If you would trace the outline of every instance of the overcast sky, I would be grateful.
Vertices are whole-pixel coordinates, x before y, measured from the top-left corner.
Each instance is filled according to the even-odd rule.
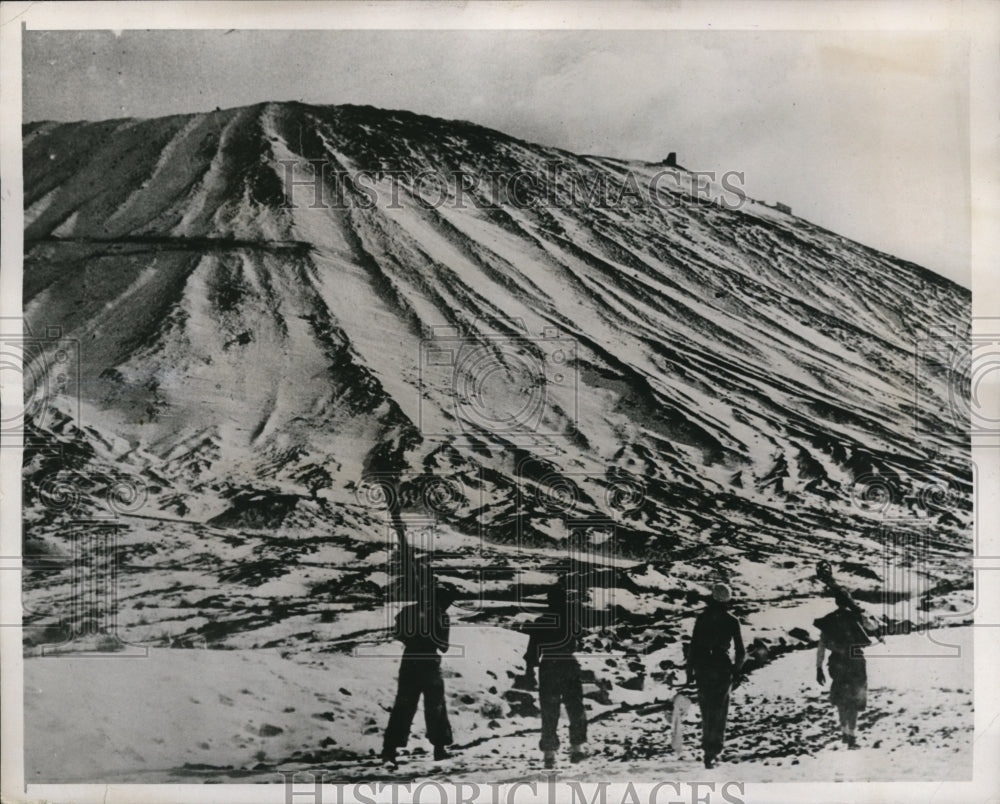
[[[969,287],[968,65],[965,40],[953,35],[914,33],[463,31],[208,31],[26,32],[24,38],[24,119],[93,120],[127,116],[149,117],[288,99],[320,104],[361,103],[477,122],[523,138],[580,152],[656,160],[675,150],[685,168],[744,172],[747,194],[762,200],[788,202],[796,214],[864,243],[929,267]]]

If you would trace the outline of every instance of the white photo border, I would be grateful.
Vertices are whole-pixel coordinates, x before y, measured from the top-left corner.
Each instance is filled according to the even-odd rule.
[[[22,315],[21,37],[25,30],[123,29],[514,29],[874,31],[951,32],[967,36],[970,46],[971,239],[974,331],[986,317],[1000,315],[1000,164],[1000,4],[988,2],[848,2],[844,0],[806,0],[802,2],[719,0],[699,3],[594,1],[590,2],[318,2],[100,2],[4,3],[0,8],[0,186],[3,192],[0,219],[0,316],[8,318]],[[4,801],[145,802],[257,802],[275,804],[288,801],[285,785],[121,785],[117,784],[25,785],[23,757],[23,667],[20,622],[20,515],[21,453],[16,448],[0,451],[0,612],[0,664],[2,668],[2,792]],[[1000,628],[986,627],[975,629],[975,698],[974,779],[969,782],[748,783],[732,792],[745,802],[902,801],[921,803],[995,800],[1000,790],[1000,685],[996,685],[996,668],[1000,666]],[[1000,449],[976,447],[974,453],[980,487],[975,515],[978,538],[979,585],[997,584],[1000,563]],[[516,800],[546,802],[574,800],[562,784],[555,800],[549,787],[516,789]],[[707,791],[683,782],[659,793],[658,801],[696,801]],[[389,800],[389,790],[354,789],[353,800]],[[330,786],[324,790],[323,801],[350,802],[353,793]],[[20,405],[20,387],[3,386],[3,408]],[[627,782],[608,786],[607,801],[622,801]],[[1000,611],[977,611],[979,622],[994,623]],[[645,802],[654,781],[633,786]],[[484,785],[481,801],[494,801],[495,788]],[[464,792],[446,784],[451,802]],[[424,801],[440,801],[440,792],[428,790]],[[581,784],[590,801],[596,785]],[[298,792],[294,804],[316,799]],[[506,790],[498,801],[514,801]]]

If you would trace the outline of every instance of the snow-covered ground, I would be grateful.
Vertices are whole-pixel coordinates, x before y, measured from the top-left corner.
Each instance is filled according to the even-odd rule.
[[[389,774],[374,760],[394,693],[397,662],[389,645],[372,645],[358,655],[330,654],[284,658],[275,650],[151,649],[145,658],[35,657],[25,661],[26,780],[37,783],[82,781],[149,782],[224,780],[281,781],[281,771],[312,770],[332,781],[378,778],[509,781],[539,772],[538,719],[532,713],[512,714],[512,703],[523,705],[523,692],[508,698],[525,639],[506,629],[464,627],[443,663],[457,750],[451,761],[431,762],[419,712],[401,769]],[[859,721],[860,750],[847,751],[837,739],[835,711],[815,679],[813,650],[788,653],[756,672],[734,694],[726,749],[718,770],[706,771],[699,762],[697,706],[689,716],[684,753],[676,755],[670,746],[670,701],[675,689],[649,682],[641,692],[612,688],[609,704],[588,700],[592,757],[584,764],[562,767],[559,778],[593,781],[718,778],[752,781],[841,780],[957,780],[970,778],[973,714],[971,628],[933,631],[936,640],[961,647],[959,656],[927,658],[927,634],[892,637],[869,651],[869,705]],[[601,675],[602,659],[583,657],[583,665]]]

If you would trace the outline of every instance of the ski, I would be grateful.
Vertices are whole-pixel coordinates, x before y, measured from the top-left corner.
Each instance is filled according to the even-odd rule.
[[[824,559],[817,562],[816,571],[816,576],[823,584],[826,590],[832,595],[843,595],[849,602],[850,606],[858,615],[858,625],[866,638],[873,638],[880,643],[884,644],[884,640],[875,625],[865,613],[861,607],[856,601],[850,591],[834,578],[832,564]],[[818,627],[821,619],[814,622]]]
[[[677,692],[672,699],[671,732],[671,741],[674,753],[679,755],[683,752],[684,736],[684,720],[693,705],[691,698],[683,692]]]
[[[853,605],[857,605],[852,596],[849,590],[845,588],[834,578],[832,564],[827,560],[823,559],[818,562],[816,568],[816,578],[821,581],[828,592],[832,594],[840,593],[846,596],[850,600]]]

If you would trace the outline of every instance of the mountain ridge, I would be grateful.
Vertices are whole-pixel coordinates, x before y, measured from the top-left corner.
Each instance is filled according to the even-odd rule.
[[[69,121],[47,120],[27,121],[22,124],[22,135],[36,134],[39,129],[63,126],[121,126],[127,124],[133,125],[158,121],[179,119],[189,121],[195,118],[217,115],[240,114],[255,111],[261,115],[270,108],[280,107],[326,110],[342,110],[350,112],[395,117],[424,124],[431,121],[436,125],[448,125],[480,132],[518,145],[539,148],[552,153],[578,160],[603,160],[630,165],[659,166],[663,163],[637,158],[613,157],[589,153],[579,154],[560,147],[533,142],[471,120],[456,118],[444,118],[418,113],[405,109],[389,109],[366,104],[349,103],[337,104],[312,104],[294,100],[284,101],[265,101],[211,111],[183,113],[161,117],[125,117],[102,120],[81,120]],[[905,260],[882,250],[862,243],[857,243],[873,252],[907,264],[919,272],[926,272],[931,279],[940,279],[967,292],[972,292],[956,281],[911,260]],[[842,238],[839,233],[815,223],[810,223],[812,227]]]

